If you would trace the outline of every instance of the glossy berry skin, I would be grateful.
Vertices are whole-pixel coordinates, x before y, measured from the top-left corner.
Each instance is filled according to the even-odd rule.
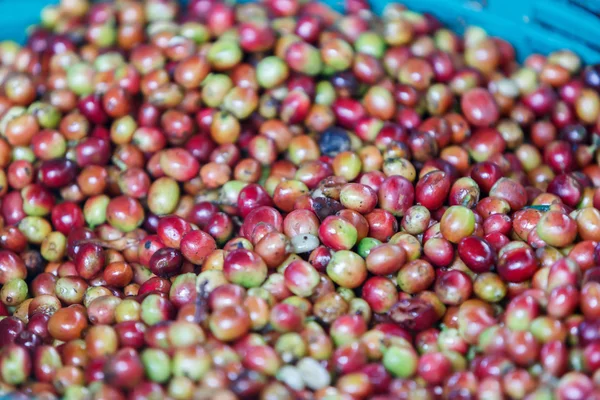
[[[393,282],[386,278],[382,277],[372,277],[365,282],[362,289],[362,297],[369,305],[374,312],[379,313],[385,313],[396,303],[398,296],[397,289]]]
[[[48,322],[48,330],[51,336],[56,339],[66,341],[80,338],[82,332],[88,325],[87,319],[83,312],[75,306],[69,306],[71,307],[62,308],[55,312],[50,318]]]
[[[104,266],[105,260],[104,250],[98,245],[92,243],[88,243],[81,246],[74,260],[75,266],[79,275],[85,279],[90,279],[100,272]]]
[[[483,89],[478,88],[476,89],[472,89],[463,96],[461,100],[461,108],[467,120],[474,126],[483,127],[491,125],[499,118],[499,114],[497,106],[491,95]]]
[[[371,249],[365,260],[367,269],[373,274],[378,275],[386,275],[395,273],[404,265],[407,259],[407,255],[406,252],[402,246],[385,243],[383,244],[377,245]]]
[[[239,213],[242,217],[246,217],[254,208],[261,206],[272,206],[273,203],[267,192],[260,186],[256,184],[251,184],[246,186],[240,191],[237,204]]]
[[[250,329],[250,319],[245,310],[239,306],[229,306],[221,308],[212,314],[209,322],[211,331],[220,341],[231,341],[241,337]]]
[[[323,220],[319,229],[319,237],[324,245],[335,250],[347,250],[352,248],[356,242],[358,237],[357,230],[349,221],[337,216],[330,216]]]
[[[81,228],[85,226],[84,214],[79,206],[71,202],[65,202],[55,206],[52,210],[52,214],[51,217],[54,228],[60,232],[66,235],[74,228]]]
[[[252,210],[245,219],[240,230],[240,235],[248,239],[251,239],[253,231],[259,222],[263,222],[271,225],[278,231],[282,231],[283,219],[279,211],[269,206],[261,206]]]
[[[58,189],[65,186],[74,180],[77,168],[74,162],[64,159],[55,159],[46,161],[40,166],[38,174],[38,179],[42,184],[51,189]]]
[[[367,331],[367,326],[364,318],[358,315],[345,315],[337,319],[331,326],[329,333],[333,341],[336,346],[341,346],[345,344],[354,342]]]
[[[159,220],[157,228],[157,235],[166,246],[175,248],[179,248],[182,240],[183,236],[192,230],[190,224],[182,218],[174,215],[166,216]]]
[[[557,247],[563,247],[571,243],[575,240],[576,232],[577,231],[575,222],[568,216],[558,211],[549,211],[542,216],[536,228],[536,232],[540,238],[549,245]]]
[[[139,202],[131,197],[125,196],[120,196],[112,199],[109,203],[106,211],[107,213],[107,221],[116,228],[124,232],[129,232],[140,226],[144,219],[144,211]]]
[[[390,176],[381,185],[378,192],[379,200],[379,204],[382,209],[389,212],[395,216],[399,217],[403,216],[406,211],[414,202],[415,190],[412,184],[405,178],[401,176]]]
[[[434,384],[443,382],[446,377],[450,375],[451,370],[451,362],[441,353],[434,352],[436,353],[429,353],[425,354],[419,359],[418,370],[418,374],[429,383]]]
[[[265,263],[259,255],[251,251],[244,249],[237,249],[228,254],[224,262],[224,267],[223,271],[225,276],[230,282],[238,284],[244,287],[255,287],[261,284],[266,279],[267,273],[267,267]]]
[[[523,247],[510,250],[501,255],[498,261],[498,272],[501,277],[509,282],[522,282],[532,277],[538,267],[538,263],[532,250],[527,247]]]
[[[173,248],[165,247],[157,250],[152,256],[149,261],[149,269],[155,274],[160,277],[166,278],[178,274],[182,265],[183,259],[181,252]]]
[[[474,232],[475,226],[475,218],[473,212],[465,207],[459,206],[452,206],[445,211],[440,222],[440,230],[443,237],[453,243],[458,243],[463,239],[469,236]]]
[[[435,286],[435,291],[438,298],[445,304],[457,306],[462,303],[472,295],[472,285],[471,278],[464,272],[456,270],[452,270],[443,273],[436,279]]]
[[[313,294],[315,289],[321,280],[318,272],[312,265],[305,261],[297,260],[289,264],[284,271],[284,280],[287,287],[292,293],[302,297],[307,297]]]
[[[362,214],[370,213],[376,206],[377,202],[377,195],[375,191],[369,187],[370,186],[354,183],[349,183],[342,188],[340,192],[340,201],[345,207],[356,211]]]
[[[426,174],[424,177],[420,179],[415,188],[415,198],[418,203],[430,210],[435,210],[441,207],[445,201],[450,189],[450,179],[447,174],[442,171],[433,171]]]
[[[503,176],[503,173],[499,166],[493,163],[486,161],[476,164],[472,169],[470,174],[472,179],[475,181],[484,192],[488,193],[496,182]]]
[[[462,239],[459,243],[457,248],[458,254],[462,261],[474,272],[479,273],[490,271],[494,267],[495,259],[495,253],[492,247],[483,239],[474,236],[470,236]]]
[[[193,230],[186,233],[182,238],[180,244],[180,250],[184,258],[196,265],[201,265],[209,254],[210,255],[217,247],[215,240],[208,234],[200,230]]]
[[[438,317],[432,305],[418,298],[414,298],[410,299],[404,299],[399,301],[391,308],[390,313],[391,319],[405,329],[419,331],[424,330],[432,326],[436,321]]]
[[[327,266],[327,274],[334,282],[343,287],[352,289],[361,285],[367,277],[367,269],[364,260],[357,254],[351,251],[345,250],[341,250],[334,253]]]
[[[136,351],[134,349],[125,347],[121,349],[110,358],[104,367],[104,378],[107,383],[122,389],[132,389],[139,384],[143,377],[143,366]]]

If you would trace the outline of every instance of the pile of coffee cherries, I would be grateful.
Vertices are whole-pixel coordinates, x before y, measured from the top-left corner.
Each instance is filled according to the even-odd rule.
[[[8,399],[127,400],[147,399],[374,400],[459,399],[600,400],[600,65],[586,65],[568,49],[547,55],[531,54],[520,66],[510,43],[470,27],[462,37],[444,27],[433,17],[391,2],[377,17],[364,0],[348,0],[344,16],[312,0],[276,0],[236,5],[216,0],[118,0],[96,4],[86,0],[65,0],[45,8],[23,47],[8,40],[0,45],[0,393]]]

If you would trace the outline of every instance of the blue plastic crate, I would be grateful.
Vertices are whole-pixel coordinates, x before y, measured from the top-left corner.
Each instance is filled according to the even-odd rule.
[[[482,26],[490,34],[504,38],[514,45],[521,59],[532,53],[546,54],[555,50],[568,49],[578,54],[588,63],[600,63],[600,0],[406,0],[402,2],[414,10],[431,13],[456,31],[461,32],[468,25]],[[374,1],[376,11],[382,10],[385,4]]]
[[[401,0],[400,2],[417,11],[431,13],[447,25],[460,33],[469,25],[481,26],[490,34],[504,38],[514,45],[521,60],[533,51],[545,54],[556,50],[569,49],[579,54],[587,63],[600,63],[600,0]],[[57,3],[58,0],[0,0],[0,40],[9,39],[24,42],[26,28],[39,20],[40,10],[47,4]],[[344,0],[323,0],[338,11],[343,11]],[[382,0],[372,0],[372,4],[376,12],[381,12],[389,2]]]

